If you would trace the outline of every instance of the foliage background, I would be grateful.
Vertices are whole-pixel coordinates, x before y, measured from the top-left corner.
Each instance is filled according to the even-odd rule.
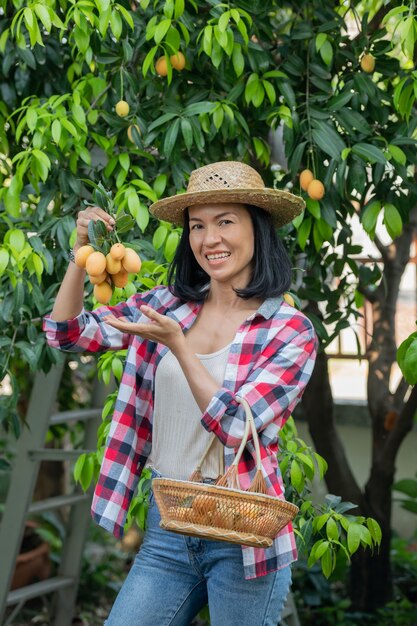
[[[374,436],[373,464],[379,485],[389,451],[388,478],[379,490],[371,483],[365,495],[352,480],[341,456],[317,448],[329,460],[336,485],[333,491],[358,504],[364,516],[373,515],[382,524],[385,541],[381,556],[386,555],[390,540],[390,496],[396,456],[402,439],[412,427],[417,397],[405,400],[408,387],[405,378],[396,392],[390,391],[389,382],[396,346],[392,326],[395,314],[383,310],[384,301],[392,308],[415,227],[416,185],[415,169],[417,73],[414,68],[417,33],[414,3],[380,2],[332,3],[321,0],[311,2],[162,0],[135,2],[104,0],[47,0],[30,2],[1,0],[0,32],[0,242],[0,366],[3,380],[0,419],[3,429],[19,435],[32,378],[39,368],[46,370],[60,357],[45,344],[40,319],[48,312],[67,265],[67,252],[73,240],[76,212],[91,195],[85,180],[100,181],[113,192],[117,210],[130,213],[139,227],[126,238],[145,260],[140,274],[123,290],[115,290],[113,302],[166,280],[166,265],[172,258],[181,232],[170,224],[150,219],[147,205],[163,195],[184,190],[191,169],[215,160],[234,159],[250,162],[261,171],[266,183],[300,192],[297,175],[306,166],[325,184],[326,194],[322,202],[308,200],[306,212],[281,232],[293,258],[295,295],[315,325],[323,351],[354,314],[358,321],[365,298],[373,305],[376,324],[374,356],[385,382],[374,392],[371,373],[369,389]],[[352,218],[356,216],[381,253],[383,262],[363,263],[357,260],[362,249],[353,241]],[[390,582],[377,591],[380,580],[376,575],[374,590],[355,599],[364,607],[374,608],[390,597]],[[103,379],[120,378],[123,355],[104,355],[99,366]],[[168,58],[178,49],[186,55],[186,68],[181,72],[172,69]],[[370,51],[376,60],[375,72],[368,74],[359,68],[362,53]],[[98,456],[106,434],[113,400],[111,396],[104,410]],[[155,75],[154,61],[165,54],[169,70],[167,78]],[[383,429],[388,410],[395,410],[399,417],[392,435]],[[122,98],[130,104],[129,116],[122,119],[115,114],[115,104]],[[376,225],[382,221],[391,242],[385,247],[376,234]],[[139,127],[131,142],[126,134],[130,124]],[[382,577],[388,566],[387,559],[376,567]],[[413,349],[407,357],[411,368],[415,358]],[[87,478],[92,476],[94,465],[89,463]],[[387,502],[381,514],[378,502]]]

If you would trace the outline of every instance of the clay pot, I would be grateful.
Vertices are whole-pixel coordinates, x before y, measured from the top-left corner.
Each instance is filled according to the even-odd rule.
[[[34,582],[47,579],[50,575],[51,570],[50,549],[49,544],[43,540],[35,533],[36,523],[28,521],[25,526],[25,530],[20,553],[17,558],[11,586],[11,590],[17,589],[30,584]]]

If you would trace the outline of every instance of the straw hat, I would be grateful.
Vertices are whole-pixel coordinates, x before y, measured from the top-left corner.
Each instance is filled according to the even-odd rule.
[[[291,221],[302,212],[306,204],[302,198],[284,190],[266,188],[262,178],[256,170],[243,163],[232,161],[224,161],[210,164],[194,170],[191,174],[186,192],[160,200],[150,206],[150,212],[158,218],[181,226],[183,222],[183,212],[185,208],[201,204],[224,203],[241,203],[257,206],[271,213],[276,226],[279,227]]]

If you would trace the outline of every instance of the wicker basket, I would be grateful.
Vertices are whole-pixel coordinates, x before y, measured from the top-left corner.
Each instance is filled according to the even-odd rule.
[[[246,415],[245,433],[241,445],[232,465],[223,477],[214,485],[199,482],[178,480],[165,478],[155,478],[152,483],[155,499],[161,514],[160,526],[165,529],[182,534],[258,547],[269,547],[281,529],[293,519],[299,510],[295,505],[266,494],[266,488],[262,474],[259,442],[250,407],[244,399],[236,398],[244,407]],[[257,474],[249,491],[243,491],[239,488],[237,467],[247,441],[251,428],[257,457]],[[226,487],[233,475],[238,488]],[[204,454],[200,466],[211,445],[212,439]]]

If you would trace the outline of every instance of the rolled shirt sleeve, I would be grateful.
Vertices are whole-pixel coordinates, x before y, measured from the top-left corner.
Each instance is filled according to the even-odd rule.
[[[270,342],[264,352],[261,353],[251,373],[245,382],[232,391],[223,387],[213,396],[201,419],[203,425],[207,430],[215,433],[225,446],[236,447],[240,444],[244,433],[245,421],[244,407],[236,402],[236,396],[246,399],[251,408],[257,430],[263,432],[263,438],[276,438],[277,433],[284,424],[301,398],[307,383],[312,373],[317,349],[317,340],[311,324],[305,331],[295,334],[291,341],[284,343],[278,337]]]
[[[143,294],[136,294],[126,301],[113,306],[102,306],[90,312],[82,310],[80,314],[72,319],[60,322],[52,320],[50,315],[45,316],[43,326],[48,344],[53,347],[63,351],[74,352],[96,352],[110,350],[119,350],[127,348],[131,339],[131,335],[122,332],[105,323],[103,319],[109,314],[131,321],[135,321],[140,317],[139,307],[147,301],[147,292]]]

